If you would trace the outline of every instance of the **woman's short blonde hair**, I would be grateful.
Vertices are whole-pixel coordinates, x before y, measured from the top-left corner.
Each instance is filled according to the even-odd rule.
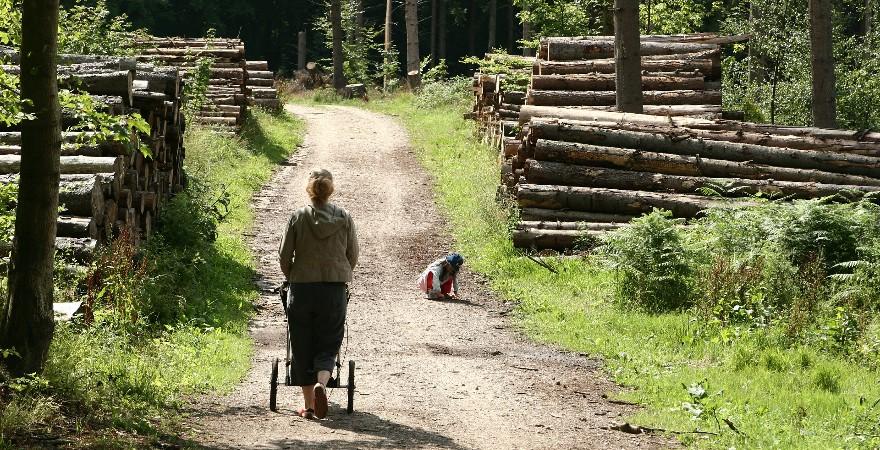
[[[306,190],[312,202],[319,205],[326,204],[333,193],[335,189],[333,181],[333,177],[331,173],[324,169],[320,169],[312,172],[309,178]]]

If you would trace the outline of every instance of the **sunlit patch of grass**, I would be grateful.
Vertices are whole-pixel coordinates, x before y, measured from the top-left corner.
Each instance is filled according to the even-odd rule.
[[[718,435],[677,434],[684,443],[701,448],[876,448],[880,443],[880,386],[876,372],[844,357],[805,346],[790,346],[782,330],[727,327],[702,323],[686,312],[651,314],[623,310],[614,300],[613,273],[594,259],[555,261],[555,274],[521,256],[510,244],[507,213],[494,201],[499,178],[497,151],[477,142],[472,123],[462,119],[461,111],[451,107],[418,109],[408,94],[383,99],[373,99],[366,108],[397,116],[411,132],[411,140],[423,165],[434,178],[436,198],[448,218],[459,250],[468,257],[469,267],[488,276],[494,289],[503,297],[518,302],[518,325],[535,340],[603,358],[607,371],[627,389],[615,395],[646,406],[629,420],[649,426],[679,431],[708,431]],[[695,385],[706,391],[705,398],[695,399],[687,389]]]

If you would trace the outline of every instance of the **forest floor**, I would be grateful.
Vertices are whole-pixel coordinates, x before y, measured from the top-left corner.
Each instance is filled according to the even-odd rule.
[[[288,111],[303,118],[309,127],[304,145],[279,171],[255,198],[256,222],[251,236],[262,293],[250,329],[256,344],[252,370],[231,395],[202,399],[191,407],[191,430],[186,437],[202,448],[646,448],[675,446],[674,442],[658,436],[629,434],[604,429],[634,412],[634,407],[608,401],[605,394],[619,389],[607,378],[596,360],[532,343],[507,318],[514,306],[495,299],[481,279],[464,271],[461,301],[441,302],[423,300],[415,285],[415,277],[431,261],[451,249],[452,239],[434,201],[432,181],[413,154],[406,131],[393,118],[355,108],[288,106]],[[343,345],[343,357],[357,361],[357,389],[354,414],[345,414],[345,391],[332,391],[329,418],[321,421],[302,419],[293,412],[302,405],[299,388],[280,387],[278,413],[268,409],[269,363],[285,354],[285,317],[274,289],[282,280],[277,261],[277,244],[291,212],[308,201],[304,189],[310,170],[323,167],[333,172],[338,187],[333,201],[349,210],[358,225],[361,248],[361,261],[354,279],[348,319],[348,338]]]

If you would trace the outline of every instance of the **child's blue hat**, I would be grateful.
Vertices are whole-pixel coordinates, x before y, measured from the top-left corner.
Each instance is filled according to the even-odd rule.
[[[454,267],[457,268],[461,267],[464,263],[464,258],[458,253],[451,253],[446,256],[446,261]]]

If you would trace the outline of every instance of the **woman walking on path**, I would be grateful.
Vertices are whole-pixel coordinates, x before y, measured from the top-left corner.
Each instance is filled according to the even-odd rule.
[[[293,384],[302,387],[305,406],[298,413],[303,417],[326,418],[328,407],[326,385],[330,379],[343,338],[347,304],[347,283],[352,280],[352,271],[357,262],[359,249],[354,222],[344,209],[327,202],[334,191],[333,177],[328,170],[318,170],[311,173],[306,189],[312,204],[299,209],[293,213],[282,238],[279,253],[281,270],[291,284],[288,299],[288,323],[293,356],[292,366]]]

